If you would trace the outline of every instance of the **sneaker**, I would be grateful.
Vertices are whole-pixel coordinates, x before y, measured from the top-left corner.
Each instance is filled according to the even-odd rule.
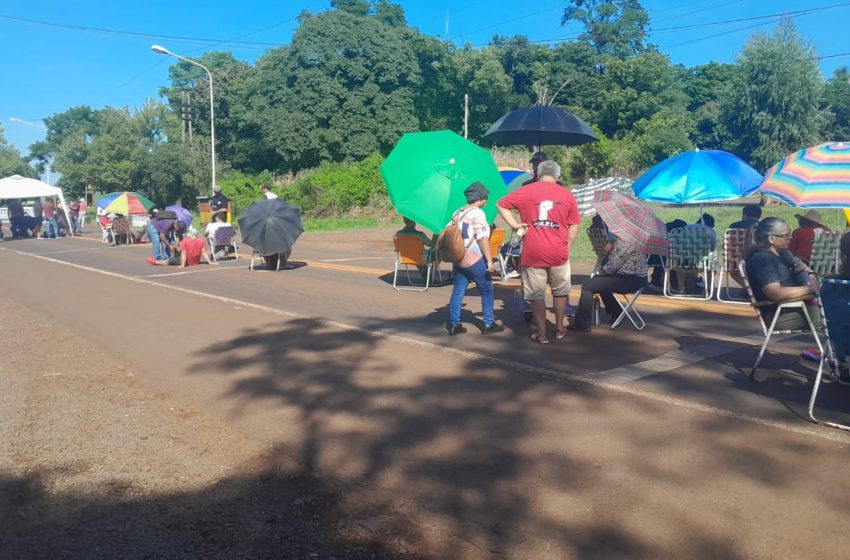
[[[449,325],[448,330],[448,335],[455,335],[465,333],[468,331],[462,324],[452,324],[454,325]]]
[[[506,278],[510,279],[513,278],[518,278],[521,276],[519,272],[515,270],[511,271],[506,274]]]
[[[156,265],[157,262],[154,258],[150,257],[149,257],[145,259],[147,263],[152,265]]]
[[[505,328],[503,325],[494,322],[489,325],[485,326],[482,331],[483,334],[491,334],[504,332]]]

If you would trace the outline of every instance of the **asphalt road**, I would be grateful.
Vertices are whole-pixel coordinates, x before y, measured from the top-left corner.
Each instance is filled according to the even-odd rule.
[[[295,251],[296,269],[277,272],[248,272],[246,261],[181,269],[146,265],[146,247],[106,247],[92,239],[9,241],[0,246],[2,296],[70,330],[176,402],[190,406],[244,436],[246,444],[268,446],[342,491],[350,506],[375,513],[368,527],[377,540],[403,532],[416,556],[434,558],[720,557],[724,558],[847,557],[846,521],[850,508],[847,434],[804,421],[812,368],[794,358],[807,344],[804,338],[775,342],[754,383],[745,377],[761,339],[749,307],[677,301],[644,296],[638,305],[649,326],[639,333],[626,324],[612,332],[601,328],[541,347],[529,341],[527,327],[504,317],[508,330],[502,334],[447,337],[444,328],[448,286],[420,293],[391,290],[392,255],[387,231],[304,235]],[[848,422],[850,389],[825,386],[822,415]],[[467,296],[464,322],[480,323],[478,299]],[[497,287],[497,314],[512,300],[514,286]]]

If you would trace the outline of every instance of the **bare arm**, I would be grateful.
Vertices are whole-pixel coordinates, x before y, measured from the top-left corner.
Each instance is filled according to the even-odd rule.
[[[187,267],[187,255],[185,251],[182,251],[180,255],[180,266],[183,267]]]
[[[508,209],[502,207],[497,205],[497,209],[499,214],[508,226],[514,231],[522,227],[526,226],[526,224],[519,222],[517,222],[513,215],[512,210]]]
[[[573,245],[578,235],[580,227],[580,224],[571,224],[568,229],[568,245],[571,246]]]
[[[815,295],[815,292],[811,286],[797,286],[785,287],[781,286],[779,282],[774,282],[764,286],[762,290],[764,294],[770,301],[778,303],[804,298]]]

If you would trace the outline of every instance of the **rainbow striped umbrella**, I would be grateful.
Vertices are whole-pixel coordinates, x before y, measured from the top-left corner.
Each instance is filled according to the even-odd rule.
[[[156,205],[150,200],[137,192],[116,192],[105,195],[96,202],[96,205],[101,208],[107,213],[113,213],[125,215],[135,215],[146,214]]]
[[[790,155],[769,169],[760,187],[762,193],[778,199],[794,207],[807,208],[843,208],[850,207],[850,143],[827,143],[801,150]]]

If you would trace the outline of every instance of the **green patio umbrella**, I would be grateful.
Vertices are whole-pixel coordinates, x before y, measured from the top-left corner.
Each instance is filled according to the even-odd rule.
[[[451,131],[442,131],[408,133],[403,136],[381,166],[381,173],[391,200],[397,212],[434,232],[439,232],[451,221],[452,212],[467,203],[463,192],[471,183],[478,181],[485,185],[490,192],[489,201],[483,209],[490,222],[496,217],[496,201],[508,192],[490,152]]]

